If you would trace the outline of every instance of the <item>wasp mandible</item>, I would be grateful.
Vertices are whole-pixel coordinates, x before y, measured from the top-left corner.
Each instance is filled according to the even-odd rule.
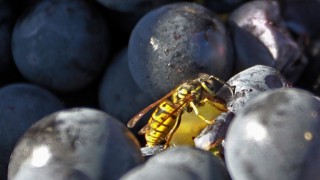
[[[213,124],[215,120],[209,120],[207,119],[199,113],[198,107],[202,106],[206,103],[210,104],[217,109],[222,112],[226,112],[227,110],[225,103],[215,97],[215,93],[209,88],[214,86],[214,80],[215,80],[227,86],[230,90],[233,96],[236,87],[230,85],[222,80],[212,75],[204,74],[200,74],[198,78],[188,81],[182,84],[161,98],[144,109],[130,120],[127,125],[130,128],[134,127],[137,122],[148,112],[152,109],[156,107],[150,118],[148,122],[139,132],[139,134],[145,134],[146,144],[147,147],[153,147],[162,143],[164,143],[164,148],[168,147],[171,140],[174,134],[179,127],[181,121],[182,113],[195,111],[194,112],[200,119],[204,121],[208,124]]]

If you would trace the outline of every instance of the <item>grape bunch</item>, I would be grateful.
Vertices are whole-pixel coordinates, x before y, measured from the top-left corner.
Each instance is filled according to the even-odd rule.
[[[125,0],[99,0],[95,1],[83,0],[0,0],[0,179],[18,180],[33,179],[63,180],[68,179],[80,180],[189,179],[229,179],[240,180],[273,179],[318,179],[320,159],[320,60],[319,31],[318,22],[320,3],[316,0],[301,1],[297,0]],[[182,122],[192,122],[177,129],[172,138],[176,144],[164,149],[160,142],[154,147],[147,147],[143,132],[148,131],[152,111],[162,102],[175,108],[170,116],[180,108]],[[170,104],[169,100],[181,84],[197,78],[202,74],[209,74],[221,79],[221,83],[214,83],[212,87],[202,81],[200,87],[212,93],[211,104],[222,104],[226,110],[221,110],[220,114],[210,117],[213,123],[207,124],[203,122],[197,136],[190,135],[190,130],[199,128],[199,115],[205,118],[213,114],[201,99],[190,109],[195,96],[187,91],[182,105]],[[126,127],[132,117],[140,117],[133,129]],[[166,109],[155,115],[165,115]]]

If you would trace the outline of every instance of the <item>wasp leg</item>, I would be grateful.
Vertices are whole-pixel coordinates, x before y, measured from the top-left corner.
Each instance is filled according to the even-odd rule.
[[[180,125],[181,121],[181,119],[183,112],[180,112],[178,116],[176,122],[174,126],[167,135],[166,138],[166,142],[164,146],[164,149],[168,147],[170,142],[171,142],[171,140],[174,134],[177,130]]]
[[[212,106],[221,111],[226,112],[229,110],[226,108],[218,107],[215,102],[213,102],[210,100],[206,98],[203,100],[203,103],[208,103]]]
[[[190,105],[194,111],[197,116],[202,120],[206,122],[208,124],[212,124],[215,122],[213,121],[208,120],[200,114],[199,115],[199,111],[195,104],[194,104],[191,100]]]
[[[215,94],[211,89],[210,91],[210,87],[209,89],[205,82],[200,82],[202,87],[204,88],[206,92],[210,94],[210,95],[214,97],[215,95]]]

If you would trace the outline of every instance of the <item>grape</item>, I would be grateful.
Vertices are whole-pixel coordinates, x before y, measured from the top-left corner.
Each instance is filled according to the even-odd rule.
[[[162,178],[165,179],[178,179],[182,178],[193,179],[201,179],[206,180],[213,179],[222,180],[230,179],[223,162],[216,157],[212,156],[212,154],[206,151],[190,147],[184,146],[182,147],[176,147],[159,153],[151,158],[142,166],[140,166],[128,172],[122,179],[130,180],[141,178],[149,179],[153,178],[158,179]],[[182,170],[181,176],[179,175]]]
[[[206,127],[201,133],[201,134],[194,139],[196,147],[206,150],[210,150],[214,153],[220,153],[220,156],[223,156],[223,147],[222,150],[217,142],[222,140],[226,137],[227,130],[234,116],[234,112],[236,115],[250,99],[263,92],[272,89],[285,87],[289,87],[290,83],[274,68],[262,65],[256,65],[244,70],[235,75],[227,81],[228,84],[235,87],[235,93],[230,95],[230,90],[227,86],[223,86],[216,95],[226,100],[226,102],[229,112],[222,114],[215,119],[215,123]]]
[[[290,29],[300,42],[300,49],[303,49],[308,63],[296,84],[299,87],[320,95],[320,80],[319,67],[320,69],[319,52],[320,52],[318,30],[319,32],[320,27],[318,23],[315,23],[320,15],[318,11],[320,7],[320,2],[315,0],[311,0],[307,3],[303,3],[297,0],[287,0],[283,2],[283,17],[285,21],[285,25]]]
[[[64,106],[60,100],[47,90],[37,86],[31,84],[23,83],[18,83],[5,86],[0,89],[0,151],[1,155],[0,162],[1,166],[7,168],[7,163],[8,165],[10,155],[16,143],[20,137],[25,131],[30,126],[38,120],[43,117],[49,114],[64,108]]]
[[[159,98],[181,84],[187,79],[193,79],[197,77],[200,72],[204,73],[213,74],[223,79],[228,78],[231,73],[233,60],[232,55],[232,48],[224,26],[214,13],[202,6],[192,3],[175,3],[169,5],[163,6],[152,11],[145,15],[136,25],[131,34],[128,49],[129,68],[134,80],[140,88],[152,98]]]
[[[227,106],[230,111],[237,113],[250,99],[258,94],[267,90],[278,88],[287,87],[291,86],[291,83],[285,79],[281,73],[274,68],[268,66],[262,65],[256,65],[242,71],[235,75],[227,81],[228,84],[235,87],[234,95],[228,97],[230,94],[230,89],[226,86],[224,86],[218,91],[217,96],[220,96],[227,100]]]
[[[155,164],[156,165],[148,166],[140,166],[132,171],[131,171],[124,176],[119,179],[122,180],[133,180],[150,179],[154,180],[171,179],[177,179],[190,180],[199,179],[200,177],[195,174],[184,167],[171,165]]]
[[[100,85],[99,96],[99,100],[100,108],[121,121],[122,123],[127,124],[128,120],[138,113],[142,109],[152,103],[153,101],[138,88],[131,76],[128,66],[127,52],[127,48],[124,48],[113,60],[106,70]]]
[[[117,120],[102,111],[88,108],[73,108],[56,112],[43,118],[26,131],[17,145],[13,152],[9,166],[8,176],[9,180],[13,179],[17,180],[22,179],[53,179],[58,180],[74,178],[87,179],[108,179],[113,180],[117,179],[129,170],[144,161],[143,160],[137,141],[131,132]]]
[[[297,80],[307,64],[301,56],[301,52],[297,44],[289,35],[288,31],[281,24],[282,20],[280,14],[280,9],[278,1],[251,1],[239,7],[231,13],[229,20],[230,28],[235,48],[237,58],[236,65],[236,70],[237,72],[257,64],[267,65],[275,68],[283,73],[286,78],[293,82]]]
[[[12,49],[15,62],[19,70],[26,79],[56,91],[63,92],[68,92],[78,90],[86,86],[96,78],[102,70],[107,61],[108,40],[107,35],[107,27],[102,15],[97,10],[94,5],[82,0],[55,0],[53,1],[41,1],[22,16],[17,22],[14,28],[12,40]]]
[[[243,109],[239,112],[231,123],[226,136],[225,153],[227,167],[233,179],[237,180],[266,179],[282,180],[287,179],[306,179],[306,172],[313,166],[319,167],[319,161],[306,161],[314,157],[319,157],[319,151],[311,151],[311,149],[319,149],[320,144],[319,138],[320,118],[319,114],[320,110],[320,101],[311,94],[303,90],[292,88],[280,88],[267,91],[258,95],[248,102]],[[312,179],[317,176],[312,177],[308,176]]]
[[[125,48],[116,56],[106,70],[101,81],[99,91],[99,107],[106,112],[119,120],[124,124],[127,124],[130,119],[140,111],[146,107],[154,101],[150,98],[138,88],[131,75],[129,71],[128,65],[127,52],[127,48]],[[146,123],[149,118],[149,113],[142,118],[139,122],[132,130],[136,136],[138,132]],[[140,142],[143,144],[145,144],[144,136],[139,136]]]
[[[318,111],[316,103],[320,98],[295,88],[299,88],[320,95],[319,57],[320,47],[317,22],[319,1],[310,0],[306,3],[298,0],[214,0],[91,0],[0,0],[0,154],[0,179],[8,179],[8,164],[12,153],[9,174],[10,179],[110,179],[210,179],[214,178],[230,179],[229,171],[234,179],[259,179],[260,175],[269,179],[294,179],[317,179],[320,159],[319,146],[318,124],[309,119],[317,119],[319,114],[313,112],[310,118],[309,111]],[[145,138],[137,133],[146,123],[154,109],[150,109],[130,132],[124,125],[135,115],[186,81],[198,77],[199,73],[206,73],[218,77],[234,87],[234,94],[222,83],[215,83],[212,89],[216,95],[213,99],[225,102],[229,112],[215,114],[214,124],[188,124],[189,119],[197,118],[193,113],[184,113],[179,127],[172,138],[172,148],[164,149],[162,145],[139,147],[136,134],[141,145],[145,145]],[[254,121],[268,130],[270,142],[260,145],[267,149],[259,149],[252,140],[244,139],[251,131],[246,122],[252,122],[244,114],[248,109],[258,117]],[[31,166],[31,160],[38,151],[54,153],[49,164],[38,168]],[[288,122],[289,126],[268,126],[262,123],[262,118],[272,121]],[[85,122],[103,118],[97,125],[72,123],[76,119],[81,120],[86,116]],[[204,150],[181,149],[179,142],[184,141]],[[111,124],[105,131],[113,135],[97,137],[105,126],[104,119]],[[205,116],[214,112],[200,105],[200,114]],[[260,96],[266,96],[259,105],[250,109]],[[54,129],[49,122],[68,122],[66,126],[59,124]],[[67,117],[59,120],[55,115],[68,113]],[[239,134],[233,128],[238,121]],[[272,92],[279,95],[271,101]],[[29,134],[35,128],[40,131],[35,134]],[[103,141],[88,141],[86,137]],[[288,104],[287,96],[295,102]],[[293,147],[301,145],[299,152]],[[257,172],[257,177],[249,176]],[[100,148],[103,153],[95,152]],[[218,159],[211,154],[218,155]]]

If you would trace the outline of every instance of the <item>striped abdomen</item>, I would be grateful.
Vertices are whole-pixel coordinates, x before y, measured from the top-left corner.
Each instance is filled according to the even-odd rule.
[[[174,126],[175,125],[177,116],[180,112],[180,110],[177,110],[173,104],[169,101],[168,100],[163,102],[156,108],[148,122],[150,128],[146,131],[145,138],[147,142],[146,146],[152,147],[153,146],[157,145],[161,142],[164,141],[167,135]]]

